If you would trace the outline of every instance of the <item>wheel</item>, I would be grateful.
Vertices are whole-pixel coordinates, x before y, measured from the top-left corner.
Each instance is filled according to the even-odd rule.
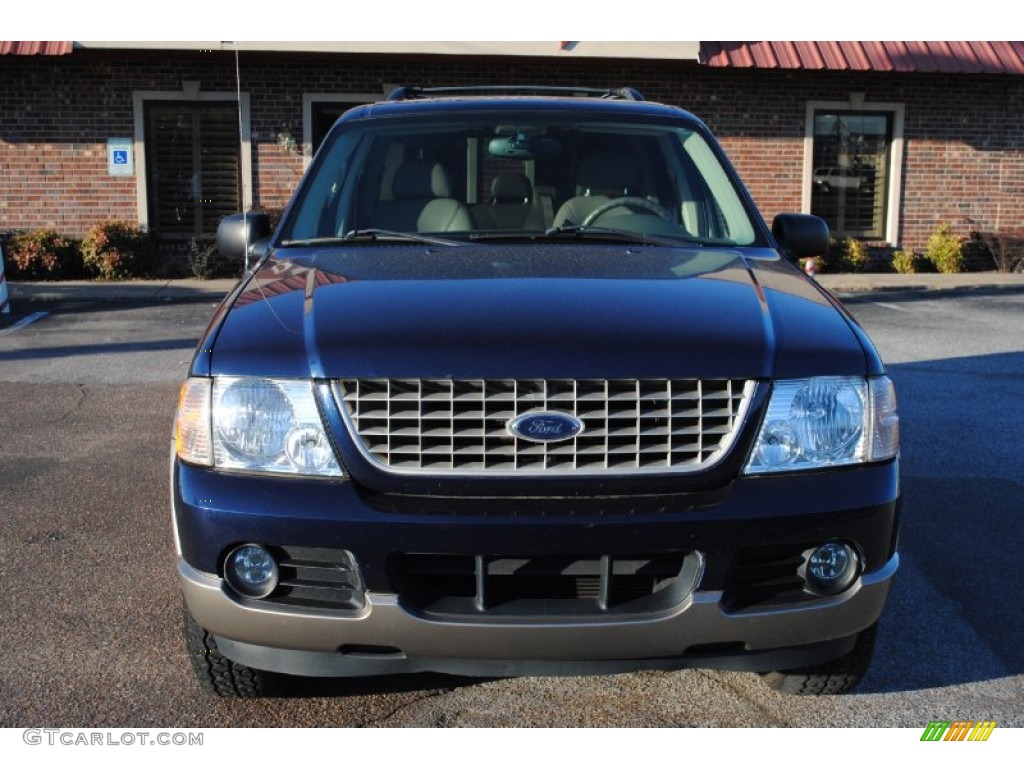
[[[620,206],[640,208],[650,212],[670,222],[675,223],[673,215],[670,211],[658,203],[645,198],[626,196],[612,199],[596,208],[586,217],[581,226],[585,227],[590,226],[599,218],[611,210]]]
[[[238,664],[223,656],[218,649],[215,638],[196,622],[184,606],[184,640],[193,670],[200,685],[205,691],[223,698],[256,698],[263,695],[267,673]]]
[[[855,646],[849,653],[834,660],[810,667],[792,670],[762,673],[762,678],[768,686],[781,693],[792,695],[835,695],[849,692],[857,686],[869,668],[876,641],[877,623],[859,633]]]

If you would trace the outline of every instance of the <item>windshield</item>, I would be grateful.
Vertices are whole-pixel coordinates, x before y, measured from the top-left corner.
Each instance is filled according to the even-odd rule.
[[[373,241],[431,235],[449,244],[473,240],[596,236],[634,239],[639,242],[753,245],[758,235],[731,179],[702,135],[681,121],[626,120],[519,111],[478,113],[468,116],[423,117],[419,115],[350,121],[331,134],[283,227],[280,245],[310,244],[338,240]]]

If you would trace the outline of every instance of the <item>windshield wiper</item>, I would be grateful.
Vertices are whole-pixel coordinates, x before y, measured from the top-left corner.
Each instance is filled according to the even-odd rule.
[[[640,232],[614,228],[576,224],[551,227],[543,233],[543,237],[554,239],[560,238],[593,239],[599,239],[640,244],[650,244],[668,246],[679,246],[683,244],[706,246],[711,244],[700,239],[683,236],[671,236],[651,235]]]
[[[396,240],[403,240],[443,246],[461,246],[467,243],[429,235],[377,228],[368,228],[364,229],[351,230],[344,235],[343,242],[356,242]]]
[[[292,240],[282,242],[282,246],[291,247],[304,247],[322,245],[336,245],[352,243],[381,242],[398,240],[443,246],[463,246],[467,243],[422,234],[376,228],[351,230],[343,236],[333,236],[316,238]]]

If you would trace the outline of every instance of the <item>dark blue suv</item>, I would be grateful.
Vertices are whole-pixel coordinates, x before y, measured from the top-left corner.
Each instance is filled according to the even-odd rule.
[[[401,88],[385,102],[352,109],[334,125],[275,232],[263,213],[228,217],[217,235],[222,252],[257,261],[213,317],[180,392],[172,461],[173,512],[188,652],[203,687],[222,696],[258,696],[270,672],[304,676],[375,675],[429,670],[466,675],[588,674],[646,668],[719,667],[758,672],[779,691],[828,694],[850,689],[866,671],[898,556],[898,426],[893,389],[875,349],[841,304],[793,265],[828,248],[828,231],[820,218],[780,214],[769,231],[707,127],[682,109],[646,102],[634,90]]]

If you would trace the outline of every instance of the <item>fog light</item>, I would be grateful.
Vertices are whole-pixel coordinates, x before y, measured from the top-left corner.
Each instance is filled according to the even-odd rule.
[[[840,542],[828,542],[813,550],[807,560],[805,577],[808,585],[813,591],[823,595],[835,595],[848,588],[858,576],[859,568],[859,559],[855,550],[847,544]]]
[[[228,556],[225,563],[225,579],[234,590],[247,597],[260,598],[268,596],[278,584],[278,569],[274,557],[264,548],[255,544],[246,544],[235,549]]]

